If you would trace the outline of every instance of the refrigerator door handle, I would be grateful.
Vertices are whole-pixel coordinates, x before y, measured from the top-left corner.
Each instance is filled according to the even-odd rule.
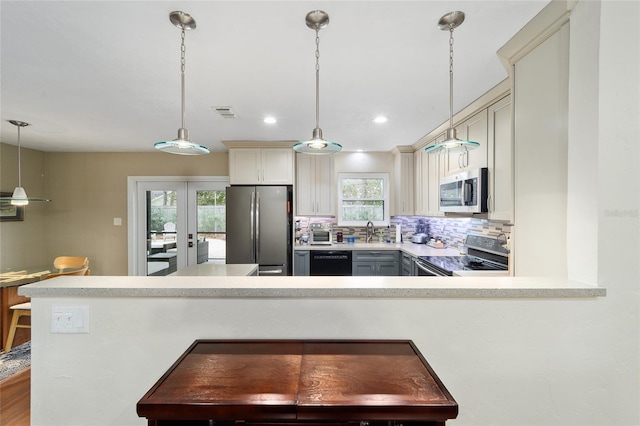
[[[256,216],[256,235],[255,242],[256,246],[255,257],[256,258],[255,262],[259,264],[260,254],[260,192],[256,190],[256,210],[255,208]]]
[[[255,232],[255,217],[254,219],[255,211],[255,193],[252,190],[250,200],[250,242],[252,258],[255,264],[255,240],[254,236]]]

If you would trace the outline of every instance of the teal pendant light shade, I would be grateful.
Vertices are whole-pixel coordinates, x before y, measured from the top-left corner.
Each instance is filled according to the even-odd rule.
[[[465,16],[463,12],[459,11],[455,11],[447,14],[440,18],[438,25],[441,30],[445,31],[449,31],[450,35],[449,42],[450,49],[449,56],[449,73],[450,93],[449,116],[449,127],[446,133],[446,137],[444,141],[436,144],[425,147],[424,151],[430,154],[451,153],[460,153],[475,149],[481,145],[477,142],[461,140],[457,138],[457,133],[453,125],[453,30],[464,22]]]
[[[293,147],[294,150],[299,153],[317,155],[326,155],[338,152],[342,149],[341,145],[335,142],[331,142],[323,139],[321,129],[316,127],[313,131],[312,139],[307,141],[296,143]]]
[[[211,153],[209,148],[189,141],[189,134],[185,126],[186,116],[185,105],[185,30],[196,29],[196,22],[190,15],[180,11],[175,11],[170,13],[170,22],[177,27],[181,29],[181,103],[182,117],[182,125],[178,132],[178,138],[170,141],[163,141],[155,143],[154,147],[159,150],[168,153],[182,155],[203,155]]]
[[[164,152],[169,153],[183,155],[202,155],[209,154],[210,152],[209,148],[192,142],[189,139],[188,134],[188,130],[181,127],[178,131],[178,138],[170,141],[166,141],[156,142],[154,145],[155,148]]]
[[[304,154],[321,155],[329,155],[340,151],[343,147],[338,143],[325,140],[322,135],[322,131],[319,126],[319,55],[319,30],[326,27],[329,22],[329,17],[324,11],[318,10],[314,10],[307,14],[305,20],[307,27],[316,31],[316,49],[315,53],[316,61],[316,125],[312,133],[312,139],[296,143],[293,148],[296,152]]]
[[[22,121],[14,120],[6,120],[10,123],[18,127],[18,142],[17,146],[18,158],[18,186],[15,188],[11,197],[0,197],[0,201],[9,201],[12,206],[25,206],[29,204],[29,202],[47,202],[51,201],[50,199],[34,197],[28,197],[25,190],[22,186],[21,179],[21,147],[20,128],[28,126],[31,124]]]

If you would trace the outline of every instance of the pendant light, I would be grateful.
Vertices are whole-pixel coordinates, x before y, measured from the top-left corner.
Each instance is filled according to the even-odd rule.
[[[181,99],[182,125],[178,132],[178,138],[170,141],[162,141],[154,144],[155,148],[164,152],[183,155],[203,155],[211,153],[209,148],[189,141],[189,135],[188,131],[185,127],[185,119],[186,117],[185,108],[185,31],[196,29],[196,22],[190,15],[180,11],[174,11],[170,13],[170,22],[177,27],[181,29]]]
[[[453,34],[453,30],[464,22],[465,14],[460,11],[454,11],[443,16],[438,23],[439,28],[444,31],[449,31],[450,35],[449,40],[449,75],[450,95],[449,118],[449,128],[447,129],[445,141],[425,147],[424,151],[430,154],[436,154],[448,152],[451,153],[463,153],[478,147],[480,143],[472,141],[466,141],[458,139],[456,130],[453,126]]]
[[[31,125],[30,124],[22,121],[14,120],[6,120],[10,123],[18,127],[18,142],[17,146],[18,160],[18,185],[15,189],[11,197],[1,197],[0,200],[5,201],[10,201],[10,204],[16,206],[24,206],[29,204],[29,202],[47,202],[52,200],[41,198],[28,197],[22,185],[21,178],[21,145],[20,138],[21,128]]]
[[[305,154],[326,155],[338,152],[343,148],[340,144],[323,139],[322,131],[319,126],[319,74],[320,70],[319,63],[319,30],[326,27],[329,22],[328,14],[320,10],[316,10],[308,13],[305,19],[307,27],[316,31],[316,40],[315,38],[316,47],[315,55],[316,59],[316,125],[312,133],[312,139],[302,142],[297,143],[292,147],[296,152]]]

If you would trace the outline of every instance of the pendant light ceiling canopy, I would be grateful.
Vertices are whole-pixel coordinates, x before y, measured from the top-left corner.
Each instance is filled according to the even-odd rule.
[[[320,155],[328,155],[338,152],[342,149],[341,145],[335,142],[328,141],[323,138],[322,131],[319,126],[319,55],[319,30],[326,27],[329,22],[329,18],[326,12],[319,10],[314,10],[307,14],[305,20],[308,27],[316,32],[316,49],[315,53],[316,61],[316,125],[312,133],[312,139],[295,144],[293,148],[297,153]]]
[[[169,14],[170,22],[181,30],[181,100],[182,122],[181,128],[178,131],[178,138],[173,140],[154,143],[155,148],[164,152],[182,155],[203,155],[211,153],[209,148],[189,141],[189,134],[185,126],[186,116],[185,105],[185,31],[196,29],[196,22],[190,15],[180,11],[174,11]]]
[[[447,14],[440,18],[438,25],[441,30],[445,31],[449,31],[450,35],[449,40],[449,81],[450,89],[449,128],[447,129],[445,141],[428,146],[423,150],[430,154],[438,154],[446,152],[453,153],[465,152],[477,148],[480,143],[472,141],[466,141],[458,139],[456,130],[453,126],[453,34],[453,30],[463,23],[466,15],[460,11],[455,11]]]
[[[18,158],[18,185],[15,189],[11,197],[1,197],[0,200],[5,201],[10,201],[10,204],[16,206],[24,206],[29,204],[29,202],[45,202],[52,201],[49,199],[33,197],[28,197],[25,190],[22,186],[21,177],[21,145],[20,138],[21,128],[31,125],[30,124],[22,121],[14,120],[6,120],[10,123],[18,127],[18,142],[17,146]]]

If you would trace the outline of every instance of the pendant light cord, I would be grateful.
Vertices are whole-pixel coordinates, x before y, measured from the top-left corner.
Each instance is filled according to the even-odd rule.
[[[450,46],[449,53],[449,69],[450,91],[450,106],[449,110],[450,120],[450,128],[453,128],[453,43],[454,45],[453,31],[454,27],[452,23],[449,26],[450,35],[449,46]]]
[[[316,60],[316,117],[316,128],[319,128],[319,81],[320,75],[319,56],[320,58],[319,45],[320,41],[319,34],[319,25],[317,25],[315,30],[316,32],[316,40],[315,38],[316,48],[315,54]]]
[[[181,97],[182,119],[182,127],[184,130],[185,126],[186,117],[185,98],[185,54],[186,50],[185,43],[185,29],[182,25],[181,38]]]
[[[18,187],[22,187],[21,182],[21,145],[20,140],[21,138],[20,133],[21,127],[22,126],[18,125],[18,174]]]

